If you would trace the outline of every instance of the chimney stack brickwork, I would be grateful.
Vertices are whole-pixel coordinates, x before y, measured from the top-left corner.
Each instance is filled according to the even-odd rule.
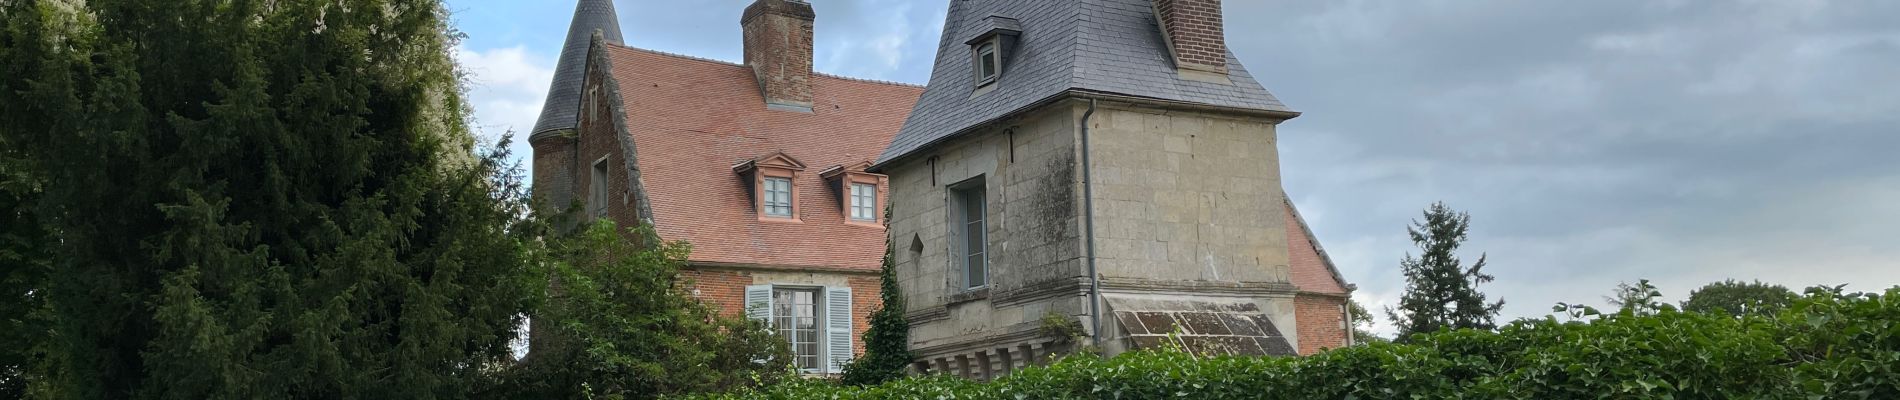
[[[1227,73],[1226,60],[1227,49],[1225,44],[1221,0],[1155,0],[1156,12],[1178,67],[1222,73]]]
[[[810,108],[814,102],[811,85],[813,71],[813,22],[816,16],[810,4],[794,0],[758,0],[746,9],[741,20],[744,39],[744,62],[754,70],[766,104]]]

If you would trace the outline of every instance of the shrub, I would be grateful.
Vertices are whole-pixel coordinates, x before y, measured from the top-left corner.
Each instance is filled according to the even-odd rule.
[[[1460,330],[1413,336],[1409,344],[1378,343],[1341,349],[1302,358],[1203,357],[1172,350],[1133,352],[1110,358],[1082,355],[1067,357],[1047,366],[1027,368],[985,384],[946,376],[913,377],[869,387],[843,387],[820,381],[797,381],[764,389],[692,396],[697,399],[902,399],[925,398],[985,399],[1172,398],[1221,399],[1461,398],[1504,399],[1582,398],[1667,398],[1690,399],[1764,398],[1900,398],[1900,323],[1900,303],[1892,300],[1900,291],[1900,286],[1882,295],[1841,293],[1837,290],[1814,290],[1776,317],[1742,317],[1664,310],[1652,315],[1617,313],[1589,321],[1519,320],[1496,331]]]

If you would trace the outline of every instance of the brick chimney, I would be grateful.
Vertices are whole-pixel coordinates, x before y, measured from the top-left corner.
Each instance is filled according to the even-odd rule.
[[[815,15],[810,4],[799,0],[757,0],[745,10],[741,20],[744,39],[744,62],[753,69],[767,105],[808,109],[814,104],[811,83],[813,72],[813,23]]]
[[[1163,34],[1178,68],[1198,70],[1223,74],[1227,73],[1226,58],[1227,49],[1224,40],[1223,18],[1221,0],[1154,0],[1155,12],[1160,22]]]

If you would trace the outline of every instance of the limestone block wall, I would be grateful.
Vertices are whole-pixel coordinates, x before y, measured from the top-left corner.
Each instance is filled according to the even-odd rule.
[[[1095,224],[1098,269],[1106,280],[1237,282],[1243,284],[1287,283],[1290,275],[1279,164],[1274,125],[1268,121],[1180,111],[1104,106],[1097,110],[1090,122],[1095,204]]]
[[[1041,318],[1049,312],[1076,318],[1088,315],[1082,254],[1076,126],[1082,109],[1067,101],[1014,119],[994,123],[990,128],[934,147],[932,152],[884,169],[891,179],[892,216],[890,229],[896,244],[897,275],[904,290],[912,322],[911,345],[926,362],[945,354],[987,354],[984,346],[1009,347],[1035,339]],[[962,271],[951,256],[948,186],[981,175],[986,189],[989,268],[987,287],[965,291],[956,275]],[[973,361],[937,360],[940,365],[961,365]],[[1004,353],[989,361],[1003,366]],[[1006,356],[1020,364],[1023,356]]]

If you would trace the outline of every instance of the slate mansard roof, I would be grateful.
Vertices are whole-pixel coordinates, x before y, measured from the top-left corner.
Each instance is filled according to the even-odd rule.
[[[835,166],[852,167],[870,162],[888,143],[923,90],[917,86],[816,74],[811,79],[814,102],[811,113],[767,109],[752,69],[743,65],[609,44],[602,47],[624,108],[626,129],[636,151],[635,158],[650,203],[655,230],[662,239],[686,241],[693,246],[689,261],[704,265],[724,264],[842,270],[877,271],[883,254],[885,231],[882,227],[845,223],[844,202],[819,173]],[[793,158],[808,167],[793,179],[799,222],[761,221],[743,177],[734,173],[734,165],[777,153]]]
[[[879,166],[978,125],[1042,103],[1073,91],[1137,97],[1237,109],[1293,113],[1252,77],[1231,52],[1227,56],[1231,85],[1182,79],[1177,73],[1153,13],[1152,0],[951,0],[932,75],[926,90],[893,142],[877,159]],[[1005,62],[994,91],[972,97],[974,86],[969,46],[964,43],[994,28],[993,15],[1015,20],[1022,29],[1016,47]]]
[[[621,44],[623,39],[612,0],[583,0],[578,3],[558,60],[554,76],[539,117],[530,134],[535,135],[550,131],[573,129],[577,122],[577,109],[581,98],[580,91],[585,77],[586,59],[592,37],[597,30],[608,43]]]

